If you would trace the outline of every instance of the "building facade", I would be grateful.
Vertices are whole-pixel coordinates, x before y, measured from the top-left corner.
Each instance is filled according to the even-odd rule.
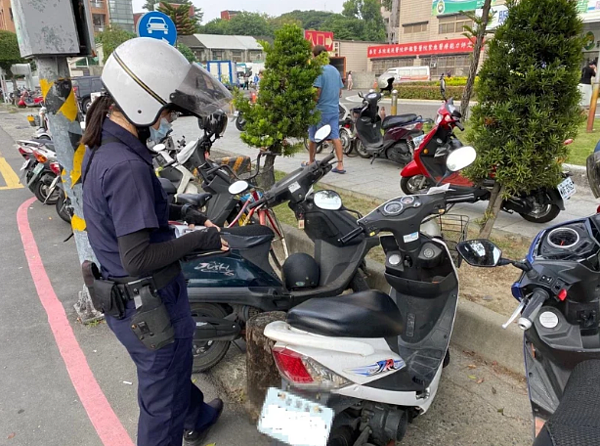
[[[11,0],[0,0],[0,29],[8,31],[15,32],[15,25],[12,10],[11,4]]]
[[[465,26],[473,26],[473,21],[467,16],[460,14],[460,11],[475,11],[483,6],[484,0],[399,0],[398,5],[398,18],[397,44],[386,46],[374,46],[369,49],[368,57],[372,62],[372,71],[376,74],[381,74],[389,68],[401,66],[429,66],[432,77],[445,73],[450,73],[455,76],[463,76],[468,74],[472,44],[463,35]],[[497,16],[496,20],[502,20],[505,16],[504,0],[493,0],[492,4]]]
[[[224,60],[229,60],[238,63],[264,62],[264,52],[262,47],[254,37],[248,36],[220,35],[202,34],[195,34],[191,36],[180,36],[180,41],[191,49],[196,56],[199,62],[204,63],[208,61]]]
[[[109,24],[109,15],[108,0],[89,0],[91,10],[94,32],[97,33],[103,32],[107,28]]]
[[[135,32],[132,4],[132,0],[103,0],[108,2],[108,12],[110,25],[131,32]]]
[[[235,11],[228,10],[224,11],[221,11],[221,19],[229,21],[232,18],[240,13],[240,11]]]

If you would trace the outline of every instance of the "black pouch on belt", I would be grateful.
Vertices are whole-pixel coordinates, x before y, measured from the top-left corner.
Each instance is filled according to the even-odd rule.
[[[119,319],[123,319],[125,315],[125,302],[126,300],[117,284],[113,281],[108,281],[102,280],[98,267],[93,262],[85,261],[82,265],[82,271],[85,284],[89,291],[92,302],[95,308],[105,314]]]
[[[131,282],[126,285],[127,292],[134,301],[137,310],[131,321],[131,327],[138,338],[149,350],[158,350],[171,343],[174,342],[174,329],[171,323],[170,316],[162,300],[155,289],[152,279],[145,279],[135,282]]]

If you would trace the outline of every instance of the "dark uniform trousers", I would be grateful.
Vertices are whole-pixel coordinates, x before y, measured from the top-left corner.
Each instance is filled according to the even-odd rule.
[[[183,275],[180,275],[159,292],[171,316],[176,338],[174,342],[157,351],[151,351],[144,346],[131,329],[131,318],[135,312],[133,301],[128,302],[125,319],[120,320],[110,317],[106,318],[108,325],[128,351],[137,368],[138,378],[138,396],[140,411],[137,446],[181,446],[184,429],[202,431],[215,420],[216,412],[204,402],[203,393],[190,381],[193,361],[192,348],[193,332],[195,324],[190,311],[186,285]]]

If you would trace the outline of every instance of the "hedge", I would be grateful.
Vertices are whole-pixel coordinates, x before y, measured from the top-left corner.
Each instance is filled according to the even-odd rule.
[[[452,77],[450,78],[446,78],[446,86],[465,86],[467,82],[467,77]],[[398,83],[394,86],[404,85],[408,85],[413,86],[413,85],[420,86],[432,86],[437,85],[438,87],[440,83],[439,80],[431,80],[433,81],[419,82],[410,82]],[[475,81],[477,82],[478,77]]]
[[[442,100],[439,85],[409,85],[403,84],[396,87],[399,93],[399,98],[404,99]],[[446,92],[446,96],[455,98],[455,100],[460,100],[463,95],[464,87],[458,86],[448,86]],[[472,99],[475,99],[475,94]]]

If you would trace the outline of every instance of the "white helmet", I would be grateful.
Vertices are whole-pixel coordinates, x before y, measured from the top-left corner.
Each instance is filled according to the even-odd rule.
[[[188,112],[198,117],[202,117],[219,110],[225,109],[227,104],[231,99],[231,94],[224,85],[197,64],[191,63],[176,49],[167,43],[157,39],[140,37],[129,40],[118,46],[106,61],[101,79],[111,96],[130,122],[139,127],[146,127],[155,123],[163,109],[167,107]]]

